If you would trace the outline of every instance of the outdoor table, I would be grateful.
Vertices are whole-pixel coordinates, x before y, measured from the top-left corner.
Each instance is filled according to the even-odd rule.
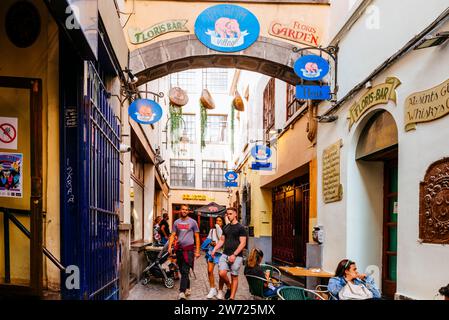
[[[306,281],[306,288],[314,290],[318,284],[321,285],[327,285],[327,280],[335,275],[335,274],[324,271],[319,268],[310,268],[296,267],[282,266],[278,268],[284,272],[295,277],[305,277]]]
[[[322,270],[318,268],[308,268],[296,267],[281,266],[279,269],[291,275],[301,277],[313,277],[326,278],[330,278],[334,276],[334,274]]]

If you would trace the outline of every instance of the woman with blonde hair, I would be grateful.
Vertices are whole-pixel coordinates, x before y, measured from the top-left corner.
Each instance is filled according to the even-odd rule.
[[[260,265],[262,261],[263,257],[263,251],[257,248],[253,248],[250,252],[244,272],[245,276],[248,275],[255,276],[266,279],[268,281],[264,283],[264,296],[272,296],[276,295],[279,289],[284,286],[280,284],[276,286],[272,284],[273,280],[270,277],[270,271],[267,269],[265,273]]]

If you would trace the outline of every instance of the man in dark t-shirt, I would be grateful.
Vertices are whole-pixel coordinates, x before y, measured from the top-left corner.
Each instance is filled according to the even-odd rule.
[[[213,257],[216,251],[220,249],[224,244],[224,249],[219,261],[219,273],[220,277],[223,281],[220,284],[217,296],[218,299],[234,299],[238,286],[238,273],[243,261],[242,252],[246,245],[247,233],[245,228],[238,222],[236,209],[231,207],[227,209],[226,214],[230,223],[223,227],[223,234],[211,254]],[[223,293],[223,282],[226,283],[227,289],[228,287],[226,294]],[[228,277],[228,272],[231,272],[231,282]]]
[[[159,229],[159,233],[161,237],[161,241],[164,245],[168,242],[170,235],[170,228],[168,222],[169,217],[167,213],[163,213],[163,218],[159,224],[160,228]]]

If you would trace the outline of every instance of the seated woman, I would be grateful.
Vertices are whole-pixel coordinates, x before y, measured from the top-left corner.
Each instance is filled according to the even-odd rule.
[[[439,294],[443,296],[444,298],[444,300],[449,300],[449,283],[447,286],[443,287],[442,286],[439,290]]]
[[[329,280],[328,287],[329,292],[334,296],[332,297],[342,300],[355,300],[378,299],[382,298],[379,290],[376,286],[372,277],[368,275],[358,273],[355,262],[345,258],[344,260],[340,261],[335,272],[335,277],[333,277]]]
[[[260,265],[262,261],[263,255],[262,249],[253,248],[250,253],[248,259],[247,264],[245,267],[244,272],[245,276],[248,275],[256,276],[262,278],[264,278],[268,281],[264,283],[264,296],[273,296],[277,294],[277,291],[284,285],[278,284],[274,285],[275,279],[270,278],[270,271],[268,270],[264,273]]]

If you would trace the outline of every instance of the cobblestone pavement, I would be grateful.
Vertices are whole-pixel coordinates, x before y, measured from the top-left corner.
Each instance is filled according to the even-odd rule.
[[[151,278],[151,280],[149,284],[145,286],[139,283],[134,286],[131,290],[127,300],[177,300],[179,292],[179,280],[176,280],[174,288],[170,289],[166,288],[160,279]],[[207,265],[203,253],[202,256],[195,261],[194,272],[195,270],[196,280],[192,273],[190,274],[192,294],[188,299],[191,300],[207,300],[206,296],[209,291],[209,284],[207,274]],[[239,284],[236,296],[236,300],[253,300],[253,298],[249,292],[247,281],[243,274],[244,266],[241,267],[239,277]],[[216,287],[218,287],[218,266],[214,268]]]

